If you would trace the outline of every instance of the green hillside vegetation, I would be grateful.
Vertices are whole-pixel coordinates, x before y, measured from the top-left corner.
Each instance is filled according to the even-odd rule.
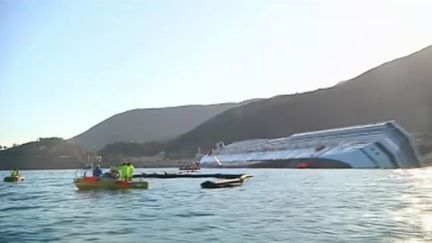
[[[31,142],[25,144],[0,151],[0,170],[10,170],[14,168],[23,169],[58,169],[81,168],[85,165],[85,155],[79,146],[73,145],[60,138],[54,138],[41,138],[37,141]]]
[[[122,162],[126,160],[126,158],[133,157],[137,158],[140,157],[150,157],[159,155],[165,148],[165,144],[163,143],[152,142],[148,143],[136,143],[120,142],[107,145],[102,149],[97,152],[104,158],[104,162],[111,165],[117,163]],[[165,158],[165,156],[162,157]]]

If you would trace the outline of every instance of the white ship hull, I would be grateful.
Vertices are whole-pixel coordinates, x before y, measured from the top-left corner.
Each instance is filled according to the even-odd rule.
[[[301,165],[305,165],[309,168],[404,168],[422,167],[422,163],[408,133],[392,121],[383,123],[334,129],[293,135],[286,138],[249,140],[234,143],[226,146],[222,146],[202,157],[201,165],[205,167],[249,167],[272,168],[297,168]]]

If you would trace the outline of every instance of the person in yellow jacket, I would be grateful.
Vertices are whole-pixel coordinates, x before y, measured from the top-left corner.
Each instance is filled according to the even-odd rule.
[[[121,180],[127,180],[128,178],[128,167],[126,163],[125,164],[124,162],[120,168],[120,176]]]
[[[127,163],[127,178],[129,181],[132,180],[134,173],[135,168],[134,167],[131,163]]]

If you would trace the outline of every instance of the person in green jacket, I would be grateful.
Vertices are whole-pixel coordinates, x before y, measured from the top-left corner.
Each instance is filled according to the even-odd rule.
[[[128,167],[126,163],[123,163],[121,167],[120,168],[121,179],[126,181],[128,178]]]
[[[19,171],[17,169],[13,169],[11,173],[11,177],[15,177],[19,176]]]
[[[135,168],[134,167],[131,163],[127,163],[127,177],[130,182],[132,180]]]

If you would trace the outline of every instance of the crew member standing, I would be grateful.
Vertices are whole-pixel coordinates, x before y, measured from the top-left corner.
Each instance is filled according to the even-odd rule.
[[[15,177],[19,176],[19,171],[17,169],[13,169],[11,173],[11,177]]]
[[[127,173],[129,182],[131,180],[132,180],[134,173],[135,168],[134,167],[131,163],[127,163]]]
[[[102,175],[102,171],[100,165],[97,165],[93,170],[93,177],[101,177]]]
[[[123,163],[121,167],[120,168],[121,179],[126,181],[128,178],[128,167],[126,163]]]

